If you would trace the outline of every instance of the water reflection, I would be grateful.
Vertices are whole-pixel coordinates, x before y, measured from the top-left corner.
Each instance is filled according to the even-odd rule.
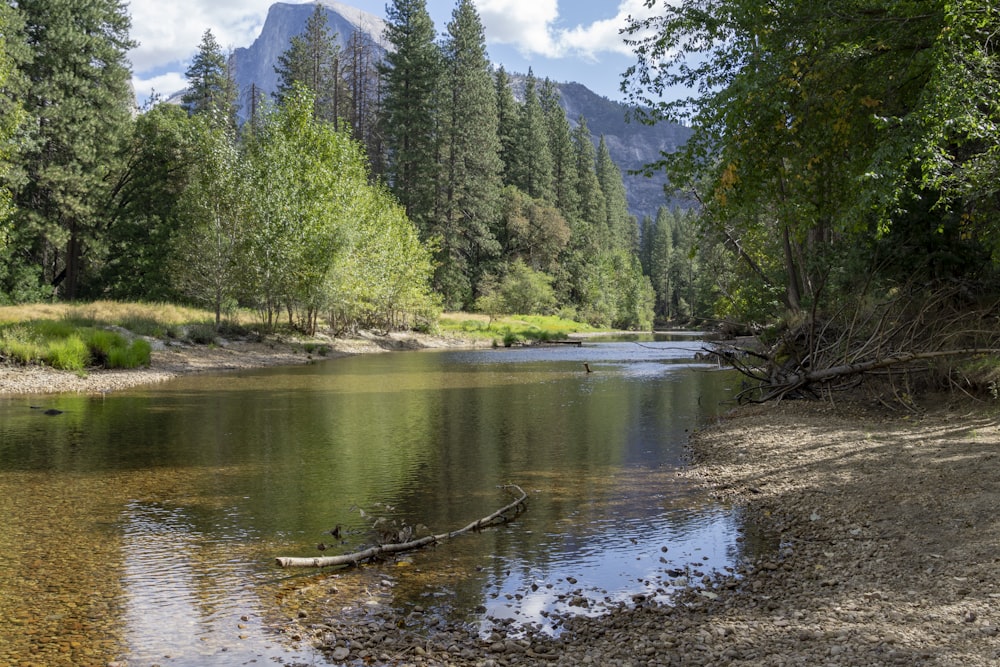
[[[279,593],[288,575],[271,564],[275,555],[313,555],[334,524],[345,528],[344,552],[364,545],[371,521],[359,508],[441,533],[461,526],[507,503],[496,486],[514,481],[530,492],[530,510],[511,524],[409,556],[405,566],[343,577],[392,579],[385,603],[404,609],[419,605],[443,616],[481,622],[504,617],[545,624],[546,614],[568,608],[587,614],[640,594],[664,597],[671,586],[667,571],[704,572],[727,565],[736,555],[738,520],[678,478],[687,431],[728,398],[732,378],[694,360],[699,341],[647,337],[628,341],[587,342],[584,346],[393,354],[332,360],[311,366],[189,378],[103,397],[15,397],[0,402],[0,484],[6,509],[24,518],[0,529],[0,542],[53,540],[51,519],[41,520],[39,508],[59,497],[100,517],[99,523],[84,521],[75,541],[83,551],[99,542],[109,567],[92,569],[66,593],[84,600],[97,585],[116,592],[112,606],[122,611],[120,651],[136,660],[175,665],[240,664],[262,657],[301,655],[321,661],[305,647],[300,654],[287,653],[266,619],[290,615]],[[24,598],[40,582],[27,567],[3,579],[4,588]],[[0,618],[0,640],[17,635],[17,628]],[[344,593],[333,604],[339,611],[353,604]],[[60,613],[73,616],[75,607],[59,601]],[[63,410],[47,417],[31,406]],[[40,476],[51,483],[27,485]]]

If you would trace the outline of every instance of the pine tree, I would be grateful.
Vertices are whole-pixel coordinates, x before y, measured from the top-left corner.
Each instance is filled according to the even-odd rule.
[[[515,147],[517,140],[517,128],[519,116],[519,109],[511,88],[511,81],[504,68],[500,66],[497,70],[495,76],[495,87],[497,103],[498,125],[498,134],[500,145],[500,155],[503,166],[503,177],[505,185],[514,185],[511,177],[515,155]]]
[[[524,102],[520,110],[513,149],[513,156],[508,177],[511,183],[532,197],[552,203],[554,201],[553,190],[552,164],[545,118],[536,90],[536,80],[530,68],[525,84]]]
[[[128,134],[133,106],[127,52],[134,44],[129,38],[130,21],[125,3],[118,0],[95,0],[84,3],[68,0],[18,0],[17,7],[24,21],[26,41],[32,58],[21,66],[27,85],[20,103],[33,120],[20,162],[24,170],[24,185],[15,193],[19,251],[41,267],[42,278],[69,300],[79,296],[87,263],[101,253],[104,218],[102,208],[109,198],[110,174],[116,171],[117,149]]]
[[[501,165],[499,153],[497,106],[486,52],[483,26],[471,0],[459,0],[450,23],[444,49],[447,72],[447,98],[444,102],[443,155],[443,209],[435,224],[441,247],[438,283],[448,303],[467,306],[472,300],[472,285],[477,280],[481,264],[498,254],[500,248],[494,233],[498,219],[501,182]]]
[[[435,31],[424,0],[394,0],[387,8],[387,22],[385,37],[390,46],[382,70],[385,88],[383,116],[387,146],[390,158],[389,179],[392,190],[423,234],[427,239],[438,205],[438,187],[440,156],[440,138],[438,124],[439,94],[442,85],[443,69],[441,52],[435,41]]]
[[[204,32],[196,54],[185,73],[189,86],[182,98],[185,107],[191,115],[207,114],[218,124],[236,127],[237,90],[227,58],[211,30],[209,29]]]
[[[313,93],[315,100],[314,115],[316,119],[334,123],[334,129],[339,129],[339,119],[350,114],[350,93],[341,71],[342,60],[339,46],[334,42],[335,36],[329,32],[326,8],[317,3],[313,14],[308,18],[303,34],[292,38],[289,48],[280,56],[274,69],[279,76],[279,84],[275,96],[279,103],[292,92],[296,83],[302,84]]]
[[[6,181],[12,166],[10,161],[15,150],[14,138],[18,128],[24,117],[24,113],[19,102],[13,98],[12,92],[15,88],[13,84],[16,79],[15,60],[7,45],[16,48],[17,40],[10,37],[20,33],[17,17],[12,9],[6,5],[0,5],[0,252],[4,247],[7,237],[4,231],[4,223],[12,210],[11,201],[11,193]]]
[[[596,152],[584,117],[580,116],[573,134],[576,162],[577,182],[576,187],[580,204],[580,218],[588,230],[589,242],[597,246],[605,247],[609,240],[606,234],[606,207],[604,195],[596,173]]]
[[[553,202],[566,219],[579,217],[579,197],[576,186],[578,177],[575,152],[569,123],[559,102],[561,95],[557,87],[550,79],[546,79],[541,87],[540,102],[544,114],[549,142],[549,150],[552,160],[552,182]]]
[[[638,228],[628,211],[627,196],[620,170],[611,157],[603,134],[599,141],[596,159],[596,172],[605,200],[605,218],[610,240],[615,247],[633,252],[638,252]]]
[[[364,145],[374,177],[381,176],[385,171],[385,142],[378,120],[382,103],[382,88],[378,70],[380,57],[377,44],[367,30],[358,29],[354,31],[348,41],[344,56],[346,65],[344,74],[349,90],[350,109],[347,116],[352,129],[352,135]]]

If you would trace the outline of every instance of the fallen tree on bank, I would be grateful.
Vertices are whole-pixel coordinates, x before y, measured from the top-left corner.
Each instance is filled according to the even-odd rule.
[[[304,558],[300,557],[277,557],[276,562],[281,567],[324,567],[357,564],[361,562],[378,558],[387,555],[414,550],[430,545],[445,541],[466,533],[483,529],[492,525],[509,521],[513,512],[515,516],[525,509],[527,494],[521,487],[515,484],[508,484],[497,488],[517,493],[517,498],[513,501],[490,515],[477,520],[459,529],[450,532],[427,536],[412,540],[379,544],[357,552],[337,556]]]
[[[918,298],[901,296],[873,305],[859,305],[849,312],[845,309],[824,318],[814,311],[770,338],[763,336],[759,346],[718,345],[707,351],[748,378],[737,398],[742,403],[760,403],[787,398],[818,398],[856,387],[865,380],[876,378],[882,381],[879,386],[887,389],[892,403],[909,405],[918,389],[915,378],[922,376],[930,383],[943,383],[964,391],[977,390],[982,383],[964,373],[958,362],[979,356],[1000,355],[1000,305],[993,303],[987,305],[977,304],[967,291],[948,289]],[[994,390],[998,382],[991,379]]]

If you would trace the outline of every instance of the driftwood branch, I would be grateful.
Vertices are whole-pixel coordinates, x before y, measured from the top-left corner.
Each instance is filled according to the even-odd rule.
[[[507,521],[507,514],[523,507],[527,497],[526,492],[517,484],[508,484],[498,488],[515,491],[519,494],[514,501],[486,517],[477,520],[460,529],[445,533],[427,536],[411,541],[378,545],[361,551],[337,556],[304,558],[298,557],[276,557],[277,564],[283,568],[294,567],[322,567],[355,564],[385,555],[413,550],[450,539],[465,533],[484,528],[500,520]]]

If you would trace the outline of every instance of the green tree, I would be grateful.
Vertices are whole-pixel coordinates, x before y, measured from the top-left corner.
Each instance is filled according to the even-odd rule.
[[[578,179],[575,149],[569,123],[564,110],[560,104],[560,91],[549,78],[543,82],[540,93],[540,104],[544,115],[549,145],[549,153],[552,159],[552,180],[553,202],[565,218],[575,218],[580,216],[579,194],[577,188]]]
[[[443,67],[441,50],[435,42],[435,31],[424,0],[395,0],[387,6],[386,40],[390,45],[382,71],[384,83],[383,118],[389,157],[389,182],[393,192],[426,238],[431,234],[432,224],[438,212],[441,140],[439,124],[440,92],[443,87]]]
[[[532,269],[553,272],[558,272],[560,257],[570,241],[571,230],[562,213],[550,203],[540,200],[534,199],[512,186],[508,186],[503,193],[503,214],[504,230],[502,236],[505,258],[523,261]]]
[[[250,247],[248,265],[259,307],[270,324],[277,310],[283,306],[288,314],[290,324],[311,332],[315,330],[319,315],[329,304],[325,284],[333,258],[344,247],[346,228],[354,219],[358,196],[367,186],[367,172],[360,146],[350,138],[348,129],[338,130],[314,117],[314,97],[308,89],[299,84],[285,99],[284,104],[269,114],[247,139],[247,158],[251,171],[254,210],[248,217],[254,226],[252,234],[246,239]]]
[[[198,50],[185,73],[188,83],[188,88],[182,96],[182,102],[191,115],[206,114],[215,122],[235,127],[236,120],[238,92],[228,59],[211,30],[207,29],[203,34]]]
[[[379,122],[382,106],[382,93],[378,65],[380,61],[380,48],[368,30],[354,30],[348,41],[345,51],[345,78],[349,87],[349,98],[351,106],[348,116],[354,137],[364,146],[374,176],[379,177],[385,174],[386,166],[386,152],[384,134]]]
[[[359,325],[385,330],[391,330],[434,320],[439,309],[438,300],[431,287],[434,270],[432,253],[420,242],[418,232],[401,207],[381,185],[358,189],[352,213],[353,220],[347,231],[346,245],[336,256],[326,282],[329,298],[330,325],[336,329],[344,329]]]
[[[244,165],[232,129],[217,125],[207,113],[195,119],[195,159],[191,166],[190,182],[179,203],[187,222],[173,237],[171,271],[173,283],[180,292],[214,311],[216,328],[220,325],[222,313],[236,302],[246,271],[242,249],[249,232],[245,227],[250,193]]]
[[[499,287],[499,291],[502,296],[506,312],[521,314],[549,314],[554,311],[557,303],[552,286],[552,278],[543,272],[532,269],[520,260],[515,260],[510,266]]]
[[[443,50],[446,66],[445,78],[447,95],[442,104],[442,181],[443,199],[440,213],[435,217],[432,237],[439,239],[438,269],[436,283],[449,305],[462,306],[472,304],[473,289],[484,264],[497,256],[500,249],[496,236],[501,185],[501,170],[497,107],[485,44],[485,35],[479,16],[471,0],[459,0],[449,24]]]
[[[517,140],[517,128],[519,116],[519,108],[514,96],[511,86],[511,80],[502,65],[496,69],[495,78],[495,86],[497,102],[498,128],[498,136],[500,144],[500,154],[503,172],[503,181],[505,185],[513,184],[511,171],[515,158],[515,148]]]
[[[573,134],[573,141],[576,159],[577,191],[580,207],[580,219],[590,229],[577,235],[592,247],[607,246],[610,240],[607,234],[607,207],[601,185],[596,172],[596,153],[588,127],[584,118],[580,116]]]
[[[25,41],[32,55],[19,67],[27,84],[17,100],[32,120],[19,159],[23,179],[14,196],[17,253],[26,265],[38,267],[41,279],[68,299],[78,298],[89,260],[101,254],[104,237],[105,211],[120,145],[128,137],[133,105],[127,52],[134,44],[128,37],[130,22],[124,3],[117,0],[94,0],[83,4],[66,0],[18,0],[16,7],[24,22]]]
[[[536,89],[536,80],[530,69],[525,82],[524,98],[515,131],[512,160],[507,166],[507,182],[534,198],[553,202],[553,166],[545,117]]]
[[[8,45],[12,43],[11,36],[21,34],[18,25],[18,17],[8,5],[0,5],[0,254],[7,243],[5,223],[12,210],[12,198],[7,179],[11,171],[12,165],[11,161],[16,150],[16,133],[24,117],[23,109],[18,101],[12,98],[11,92],[16,75],[15,62]]]
[[[181,107],[161,102],[137,117],[129,140],[123,148],[121,161],[123,166],[114,189],[114,196],[109,210],[108,245],[97,279],[101,296],[112,299],[169,301],[177,297],[169,272],[169,254],[185,216],[181,206],[181,200],[203,153],[206,149],[205,129]]]
[[[638,252],[638,226],[628,211],[627,195],[622,178],[621,172],[612,159],[603,135],[601,135],[597,151],[595,169],[601,191],[604,195],[605,213],[604,217],[608,236],[613,247]]]
[[[318,3],[307,21],[303,33],[292,38],[289,48],[279,56],[275,71],[280,77],[275,97],[280,103],[293,92],[296,84],[301,84],[311,91],[316,99],[314,113],[317,118],[334,124],[335,129],[339,129],[339,118],[348,116],[351,108],[349,89],[341,71],[342,60],[339,46],[334,41],[335,35],[330,32],[327,19],[327,9]]]
[[[696,133],[682,151],[661,161],[673,183],[696,192],[715,237],[735,251],[763,285],[782,285],[782,307],[795,312],[814,302],[847,254],[880,245],[873,241],[897,228],[895,246],[911,246],[906,233],[950,226],[946,212],[953,214],[956,235],[995,249],[996,180],[986,174],[995,173],[1000,103],[997,98],[996,33],[1000,10],[983,2],[930,0],[925,2],[844,2],[836,5],[796,2],[768,6],[736,0],[711,3],[664,3],[655,17],[631,22],[637,62],[626,74],[625,85],[640,116],[648,123],[666,119],[690,124]],[[872,270],[842,275],[844,296]],[[679,85],[698,93],[667,102],[664,91]],[[770,254],[776,239],[779,262],[772,266],[753,260],[765,251]],[[956,277],[927,275],[929,281]]]

